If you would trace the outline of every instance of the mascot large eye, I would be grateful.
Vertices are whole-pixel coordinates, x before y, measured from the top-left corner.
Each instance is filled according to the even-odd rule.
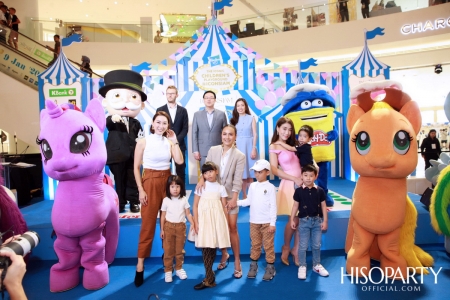
[[[405,131],[401,130],[395,134],[393,142],[394,150],[397,154],[403,155],[407,153],[410,147],[410,143],[411,139],[409,134]]]
[[[70,152],[73,153],[81,153],[83,154],[87,152],[90,147],[92,139],[92,136],[90,132],[82,131],[80,131],[73,135],[70,141]]]
[[[53,154],[52,150],[47,140],[43,139],[41,142],[40,140],[41,150],[44,156],[47,161],[51,159]]]
[[[355,142],[357,152],[361,155],[367,155],[370,150],[371,143],[370,142],[370,138],[368,133],[364,131],[363,131],[359,133],[353,141]]]
[[[311,107],[311,102],[308,100],[301,102],[301,105],[300,105],[302,109],[307,109]]]
[[[316,99],[312,101],[312,106],[315,107],[322,107],[323,105],[323,100],[319,99]]]
[[[132,99],[137,99],[137,95],[135,94],[133,94],[132,97]]]
[[[116,98],[120,98],[121,94],[120,96],[120,93],[115,93],[114,96]]]

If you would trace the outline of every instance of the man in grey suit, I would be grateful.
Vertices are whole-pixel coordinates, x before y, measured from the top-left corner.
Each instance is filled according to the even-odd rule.
[[[212,146],[221,145],[221,136],[222,128],[227,125],[227,121],[226,114],[222,111],[215,109],[214,105],[216,101],[216,96],[214,92],[210,91],[206,91],[203,96],[205,106],[205,110],[196,112],[194,114],[192,126],[192,149],[195,159],[200,161],[200,167],[204,164],[209,150]]]

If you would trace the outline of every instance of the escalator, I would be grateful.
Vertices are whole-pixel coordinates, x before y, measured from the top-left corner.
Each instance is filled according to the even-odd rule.
[[[10,46],[7,42],[10,32],[10,28],[0,25],[0,71],[30,87],[38,91],[38,75],[46,70],[49,62],[53,59],[53,52],[47,49],[45,45],[43,45],[32,39],[24,35],[19,33],[18,38],[18,50]],[[75,67],[79,68],[81,65],[77,63],[69,59],[69,60]],[[101,77],[97,73],[92,74]]]

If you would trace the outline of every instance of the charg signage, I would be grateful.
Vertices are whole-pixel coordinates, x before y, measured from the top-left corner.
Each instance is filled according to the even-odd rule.
[[[34,62],[26,59],[22,56],[8,49],[9,48],[0,47],[0,68],[4,73],[29,86],[37,90],[38,88],[38,75],[45,70],[44,68]]]
[[[424,22],[406,24],[401,27],[401,33],[405,35],[414,34],[424,32],[430,30],[430,31],[447,28],[448,26],[450,29],[450,17],[446,18],[440,18],[433,20],[428,20]]]
[[[66,103],[70,103],[77,106],[81,109],[81,104],[82,86],[80,82],[75,82],[71,85],[61,84],[56,86],[49,83],[44,83],[43,92],[44,90],[45,99],[49,99],[53,101],[58,104]]]

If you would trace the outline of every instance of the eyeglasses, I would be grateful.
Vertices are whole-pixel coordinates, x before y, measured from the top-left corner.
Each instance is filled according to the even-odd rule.
[[[213,100],[216,98],[212,97],[206,97],[202,99],[206,100]]]

